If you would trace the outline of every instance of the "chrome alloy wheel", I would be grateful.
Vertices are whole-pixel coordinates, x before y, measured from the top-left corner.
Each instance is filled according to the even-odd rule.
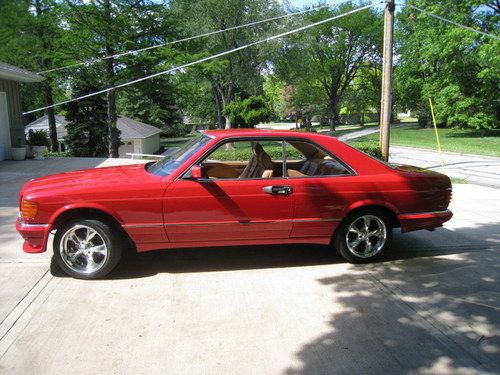
[[[349,251],[357,257],[366,258],[372,257],[381,251],[387,241],[387,229],[383,220],[376,216],[370,215],[365,215],[352,222],[347,231],[346,236],[346,244]]]
[[[94,229],[86,225],[76,224],[68,229],[63,235],[61,239],[61,245],[59,249],[61,257],[66,265],[73,270],[79,273],[93,273],[100,269],[105,263],[108,257],[108,249],[104,240],[100,234]]]

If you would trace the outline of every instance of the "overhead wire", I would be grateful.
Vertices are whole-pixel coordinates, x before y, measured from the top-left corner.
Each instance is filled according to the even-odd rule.
[[[200,63],[218,58],[253,46],[274,40],[298,32],[347,16],[383,3],[383,1],[379,1],[365,6],[316,22],[291,30],[253,42],[249,43],[245,45],[228,50],[191,62],[162,71],[143,77],[95,92],[50,105],[31,110],[23,113],[24,115],[59,106],[83,99],[98,95],[119,88],[124,87],[143,81],[166,74],[172,73]]]
[[[500,40],[500,37],[492,34],[481,31],[465,25],[460,24],[456,22],[435,14],[417,7],[410,4],[398,4],[399,6],[408,7],[412,9],[414,9],[422,13],[439,20],[470,31],[480,34],[484,36],[490,37],[497,40]]]
[[[89,59],[84,61],[38,72],[40,74],[44,74],[76,67],[78,66],[95,64],[97,62],[109,59],[113,59],[128,55],[140,53],[154,49],[185,42],[226,32],[253,26],[289,17],[300,15],[319,10],[334,5],[341,5],[352,0],[345,0],[334,4],[319,6],[297,12],[289,13],[279,16],[235,26],[217,30],[197,35],[176,40],[146,47],[134,50],[131,50],[102,57]]]

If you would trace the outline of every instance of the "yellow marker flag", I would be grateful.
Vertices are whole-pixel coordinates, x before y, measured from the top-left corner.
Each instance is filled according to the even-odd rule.
[[[441,162],[443,173],[445,173],[444,163],[442,151],[439,137],[437,129],[436,121],[435,119],[434,110],[431,98],[429,96],[429,100],[431,111],[431,112],[435,134],[437,142],[438,148],[440,155]]]

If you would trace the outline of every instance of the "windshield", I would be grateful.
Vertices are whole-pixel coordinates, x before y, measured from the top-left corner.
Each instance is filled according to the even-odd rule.
[[[161,176],[168,176],[182,164],[199,150],[207,144],[212,138],[202,134],[183,145],[177,150],[172,154],[150,165],[148,165],[147,170],[150,173]]]

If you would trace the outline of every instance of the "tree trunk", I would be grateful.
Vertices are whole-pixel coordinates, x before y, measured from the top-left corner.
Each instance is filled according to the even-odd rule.
[[[116,97],[114,89],[107,92],[108,141],[108,155],[112,158],[118,158],[119,154],[118,150],[120,142],[119,136],[119,132],[117,128]],[[104,0],[103,3],[106,21],[108,26],[105,43],[106,54],[109,56],[114,53],[111,41],[110,39],[112,34],[109,28],[112,21],[110,0]],[[106,60],[106,75],[108,88],[113,87],[115,75],[114,72],[114,60],[111,58]]]
[[[107,100],[108,134],[108,156],[111,158],[118,158],[119,154],[118,150],[120,141],[119,140],[119,132],[117,126],[116,101],[115,90],[111,90],[107,92]]]
[[[59,151],[59,146],[57,136],[54,107],[52,107],[47,109],[47,113],[49,129],[50,150],[55,152]],[[43,84],[47,106],[51,106],[54,104],[53,97],[52,86],[51,88],[52,81],[48,76]],[[44,30],[39,28],[37,30],[37,34],[41,41],[42,45],[45,50],[50,50],[50,46],[46,41],[44,37]],[[42,8],[40,0],[35,0],[35,11],[38,18],[43,16]],[[49,62],[46,58],[42,58],[41,65],[43,70],[47,70],[49,67]]]
[[[223,110],[221,97],[215,85],[216,84],[212,84],[212,88],[215,101],[216,112],[217,118],[217,122],[218,128],[223,129],[224,129],[225,125],[225,121],[223,116],[222,113]]]
[[[227,93],[225,93],[223,88],[217,85],[217,89],[220,95],[222,107],[222,114],[224,110],[225,106],[234,100],[233,87],[231,83],[227,88]],[[230,119],[226,116],[224,116],[225,120],[225,124],[224,128],[227,129],[231,129],[232,125]]]
[[[53,106],[47,109],[48,123],[49,127],[50,150],[53,152],[59,152],[59,145],[57,137],[57,133],[55,116],[55,112]],[[53,105],[53,95],[51,85],[51,81],[48,77],[44,82],[44,87],[46,99],[46,104],[49,106]]]
[[[330,126],[330,131],[333,132],[336,130],[336,125],[338,125],[339,121],[339,105],[337,97],[330,97],[328,109],[328,122]]]

